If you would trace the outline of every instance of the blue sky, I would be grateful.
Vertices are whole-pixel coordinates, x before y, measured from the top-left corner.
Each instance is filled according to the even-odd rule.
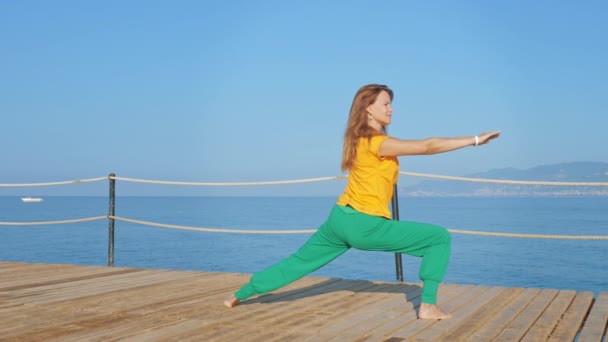
[[[44,182],[97,177],[112,173],[125,177],[182,181],[219,182],[286,180],[340,175],[342,137],[350,105],[357,88],[368,83],[388,84],[395,92],[393,124],[388,128],[391,135],[408,139],[442,136],[473,135],[485,131],[502,130],[502,137],[490,145],[433,156],[401,157],[401,170],[458,176],[503,167],[530,168],[538,165],[574,161],[608,161],[605,138],[608,121],[608,46],[606,42],[608,3],[604,1],[418,1],[97,1],[0,1],[0,96],[2,165],[0,183]],[[119,184],[122,194],[267,194],[294,195],[339,194],[343,181],[298,186],[213,189],[146,186]],[[27,190],[32,193],[58,194],[105,194],[107,184]],[[22,194],[25,190],[0,188],[0,194]],[[412,182],[401,177],[400,183]]]

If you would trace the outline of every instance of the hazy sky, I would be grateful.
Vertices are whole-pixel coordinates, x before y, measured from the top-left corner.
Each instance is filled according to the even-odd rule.
[[[0,1],[0,146],[2,153],[0,183],[48,182],[104,176],[113,172],[123,177],[198,182],[226,182],[284,180],[339,175],[343,132],[353,96],[359,87],[368,83],[388,84],[395,92],[393,124],[388,128],[392,136],[411,139],[439,136],[475,135],[484,131],[502,130],[502,137],[490,145],[439,155],[400,158],[401,170],[450,175],[462,175],[504,167],[524,168],[569,161],[608,161],[605,136],[608,125],[608,1],[218,1]],[[345,184],[340,181],[299,186],[247,188],[249,194],[337,194]],[[237,193],[240,189],[197,189],[120,184],[120,192],[136,194],[193,193],[208,194]],[[76,185],[67,189],[0,189],[0,194],[33,193],[88,193],[92,187]],[[105,195],[107,183],[99,186]]]

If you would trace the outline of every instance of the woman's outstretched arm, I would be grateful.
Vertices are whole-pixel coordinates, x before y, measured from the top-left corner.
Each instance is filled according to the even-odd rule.
[[[488,133],[483,133],[478,136],[459,137],[443,138],[430,138],[419,140],[403,140],[394,138],[390,138],[383,142],[379,149],[379,155],[383,157],[392,156],[417,155],[427,155],[447,152],[470,146],[486,144],[491,140],[500,136],[500,131]]]

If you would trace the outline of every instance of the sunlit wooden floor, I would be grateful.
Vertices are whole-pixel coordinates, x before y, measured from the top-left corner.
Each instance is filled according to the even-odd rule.
[[[394,283],[307,277],[271,294],[247,301],[232,309],[223,308],[222,300],[247,281],[249,276],[241,274],[128,268],[0,262],[0,341],[387,341],[417,340],[430,341],[571,341],[601,341],[605,337],[608,318],[608,291],[595,298],[592,293],[547,289],[528,289],[447,284],[440,287],[440,305],[453,313],[455,318],[442,321],[416,320],[416,310],[420,302],[420,288],[418,284]]]

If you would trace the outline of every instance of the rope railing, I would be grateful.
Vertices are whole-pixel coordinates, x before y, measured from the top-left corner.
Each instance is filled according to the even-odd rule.
[[[161,223],[110,215],[105,216],[99,216],[69,220],[49,221],[19,222],[0,222],[0,225],[7,226],[26,226],[41,225],[64,224],[94,221],[96,220],[109,219],[137,224],[165,228],[214,233],[243,234],[313,234],[318,229],[280,230],[259,230],[198,227],[179,225]],[[451,233],[458,234],[501,237],[520,238],[553,239],[576,240],[608,240],[608,236],[567,235],[533,234],[507,233],[448,229]]]
[[[129,182],[155,184],[168,185],[191,186],[250,186],[273,185],[299,184],[325,181],[329,181],[348,178],[346,176],[341,176],[325,177],[293,180],[275,181],[242,182],[194,182],[172,181],[149,180],[132,178],[118,177],[109,177],[112,179]]]
[[[165,228],[214,233],[245,234],[313,234],[317,229],[283,230],[252,230],[197,227],[160,223],[116,216],[114,214],[114,184],[116,180],[127,182],[166,185],[191,186],[203,186],[214,187],[277,185],[298,184],[347,179],[348,175],[341,175],[329,177],[274,181],[240,182],[192,182],[155,180],[120,177],[110,174],[110,176],[85,179],[51,182],[4,184],[0,183],[0,187],[20,187],[53,186],[95,182],[106,180],[110,180],[110,210],[108,215],[65,220],[25,222],[0,222],[0,226],[22,226],[68,224],[108,219],[109,223],[109,254],[108,265],[113,267],[114,221],[121,221],[136,224]],[[399,171],[399,174],[414,177],[428,178],[445,180],[514,185],[553,186],[588,187],[601,187],[608,186],[608,182],[568,182],[507,180],[459,177]],[[527,234],[492,232],[448,229],[451,233],[458,234],[515,238],[551,239],[574,240],[608,240],[608,236],[553,235],[537,234]]]
[[[297,184],[346,179],[349,175],[340,175],[338,176],[278,181],[263,181],[241,182],[197,182],[167,181],[143,179],[120,177],[108,177],[112,179],[129,182],[169,185],[192,186],[223,186],[227,187],[236,186],[284,185],[289,184]],[[413,177],[460,181],[486,183],[517,185],[559,186],[587,187],[591,186],[608,186],[608,182],[567,182],[545,181],[530,181],[508,180],[474,178],[450,176],[400,171],[399,174]]]
[[[107,180],[118,180],[128,182],[143,183],[165,185],[194,186],[249,186],[297,184],[346,179],[347,175],[290,180],[274,181],[231,182],[195,182],[173,181],[154,180],[111,176],[93,178],[53,182],[25,183],[0,183],[0,187],[23,187],[50,186],[74,184],[100,181]],[[546,181],[531,181],[509,180],[475,178],[439,175],[431,174],[400,171],[399,174],[414,177],[471,182],[516,185],[560,186],[586,187],[601,186],[599,187],[608,186],[608,182],[568,182]]]
[[[176,229],[214,233],[249,234],[310,234],[316,232],[318,229],[296,230],[251,230],[233,229],[197,227],[159,223],[114,216],[109,216],[109,218],[121,221],[143,225],[154,226],[164,228]],[[449,229],[450,233],[501,237],[522,238],[553,239],[582,240],[608,240],[608,236],[587,236],[583,235],[579,236],[559,235],[529,234],[502,233],[498,232],[487,232],[463,230]]]
[[[83,218],[75,219],[62,220],[52,221],[44,221],[22,222],[0,222],[0,226],[26,226],[43,225],[66,224],[85,222],[107,219],[109,217],[106,215],[102,216],[99,216]]]
[[[110,178],[106,176],[105,177],[101,177],[86,179],[70,180],[66,181],[50,182],[28,183],[18,183],[0,184],[0,187],[29,187],[52,186],[65,185],[74,184],[85,183],[101,181],[107,180]]]
[[[121,221],[143,225],[153,226],[165,228],[186,230],[195,231],[215,233],[249,234],[310,234],[316,232],[316,229],[300,230],[254,230],[232,229],[210,228],[206,228],[186,226],[169,224],[165,224],[153,222],[139,220],[122,217],[110,216],[109,218]]]
[[[447,176],[400,171],[399,174],[415,177],[460,181],[484,183],[504,184],[513,185],[527,185],[550,186],[572,186],[577,187],[582,186],[586,187],[593,186],[608,186],[608,182],[568,182],[546,181],[530,181],[508,180],[489,179]]]
[[[478,231],[462,230],[452,229],[448,229],[451,233],[458,234],[499,237],[518,238],[548,239],[575,240],[608,240],[608,236],[601,236],[579,235],[562,235],[532,234],[512,233],[490,232]]]

